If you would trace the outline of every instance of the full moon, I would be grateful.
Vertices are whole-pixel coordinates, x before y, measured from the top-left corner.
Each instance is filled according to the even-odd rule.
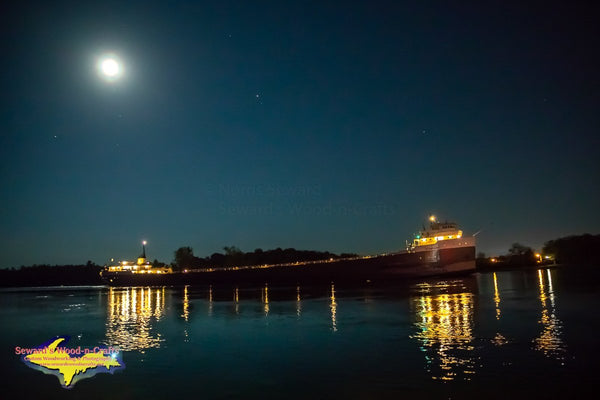
[[[118,79],[122,76],[123,72],[123,68],[120,62],[117,57],[110,55],[109,57],[108,55],[100,58],[97,65],[100,76],[109,82],[114,81]]]
[[[103,61],[102,62],[101,67],[104,74],[108,76],[116,76],[119,72],[120,68],[118,63],[116,60],[112,59],[107,59]]]

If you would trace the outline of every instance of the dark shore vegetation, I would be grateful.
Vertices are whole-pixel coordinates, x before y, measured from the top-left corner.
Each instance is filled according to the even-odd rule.
[[[514,243],[505,255],[501,255],[496,257],[487,257],[480,252],[477,257],[477,269],[484,269],[514,268],[561,264],[563,265],[596,266],[600,265],[600,260],[598,256],[600,249],[600,235],[583,234],[564,237],[548,241],[544,245],[540,253],[535,253],[530,247],[524,246],[518,243]]]
[[[556,263],[565,264],[600,265],[599,259],[600,247],[600,235],[583,234],[585,235],[570,236],[557,239],[546,242],[543,250],[543,254],[551,254],[555,259]]]
[[[339,255],[333,253],[307,250],[297,250],[293,248],[268,250],[257,249],[251,252],[243,252],[235,246],[223,247],[224,253],[214,253],[210,256],[202,258],[194,256],[192,247],[182,247],[175,251],[174,256],[173,268],[179,270],[189,268],[220,268],[232,266],[245,266],[286,263],[300,261],[312,261],[342,258],[356,256],[356,254],[343,253]]]
[[[99,274],[103,267],[89,261],[85,264],[79,265],[44,265],[22,266],[20,268],[0,269],[0,287],[22,287],[45,286],[54,286],[99,285],[103,284]]]

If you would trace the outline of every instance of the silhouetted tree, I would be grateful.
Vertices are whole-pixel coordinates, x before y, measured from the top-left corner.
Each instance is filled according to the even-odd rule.
[[[225,252],[225,259],[224,264],[227,266],[238,266],[242,265],[247,264],[247,260],[244,253],[240,249],[235,246],[226,246],[222,248]]]
[[[529,251],[531,251],[531,248],[525,246],[520,244],[521,243],[513,243],[508,252],[511,256],[515,256],[522,255],[526,254]]]
[[[226,256],[220,253],[213,253],[210,257],[210,262],[213,267],[223,267],[225,264],[225,260]]]
[[[600,264],[597,253],[600,249],[600,235],[582,234],[584,235],[570,236],[557,239],[546,242],[543,248],[543,253],[554,258],[556,263],[581,264]]]
[[[186,268],[192,268],[194,263],[194,259],[195,259],[192,248],[188,246],[184,247],[181,247],[174,252],[174,263],[176,267],[180,270]]]
[[[297,250],[293,248],[268,250],[256,249],[252,252],[245,253],[235,246],[225,246],[223,249],[225,254],[219,253],[214,253],[210,256],[205,258],[200,258],[193,256],[190,248],[180,248],[176,253],[176,261],[177,259],[177,252],[188,258],[188,263],[183,266],[187,267],[192,266],[193,268],[204,267],[220,268],[231,266],[246,266],[268,264],[276,264],[300,261],[312,261],[323,260],[333,258],[346,258],[358,256],[355,254],[349,253],[345,253],[339,256],[329,252],[321,252],[315,251]]]
[[[508,258],[508,262],[513,265],[535,265],[536,261],[533,250],[529,247],[522,245],[519,243],[514,243],[508,251],[509,255]]]
[[[222,248],[224,250],[226,255],[229,256],[236,256],[234,255],[242,254],[242,251],[238,248],[235,246],[226,246]]]

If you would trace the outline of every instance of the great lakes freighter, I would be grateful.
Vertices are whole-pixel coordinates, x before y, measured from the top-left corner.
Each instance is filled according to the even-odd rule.
[[[429,220],[429,227],[424,229],[406,244],[406,248],[397,252],[376,255],[345,258],[333,258],[324,260],[267,265],[235,266],[220,268],[185,269],[176,273],[167,268],[156,268],[145,262],[145,250],[143,262],[132,266],[124,265],[107,267],[101,274],[104,280],[110,285],[128,286],[141,285],[214,284],[220,283],[241,284],[258,284],[273,283],[290,284],[351,281],[386,281],[400,279],[457,274],[467,274],[475,271],[475,251],[476,241],[474,236],[465,236],[456,223],[450,222],[439,222],[432,216]]]

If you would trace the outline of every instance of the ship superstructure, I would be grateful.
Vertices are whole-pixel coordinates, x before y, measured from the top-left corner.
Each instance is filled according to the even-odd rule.
[[[107,266],[103,272],[116,273],[145,274],[164,274],[173,273],[172,268],[168,267],[160,267],[152,265],[146,258],[146,247],[147,241],[142,241],[142,254],[138,257],[136,261],[129,261],[125,260],[112,265]]]

